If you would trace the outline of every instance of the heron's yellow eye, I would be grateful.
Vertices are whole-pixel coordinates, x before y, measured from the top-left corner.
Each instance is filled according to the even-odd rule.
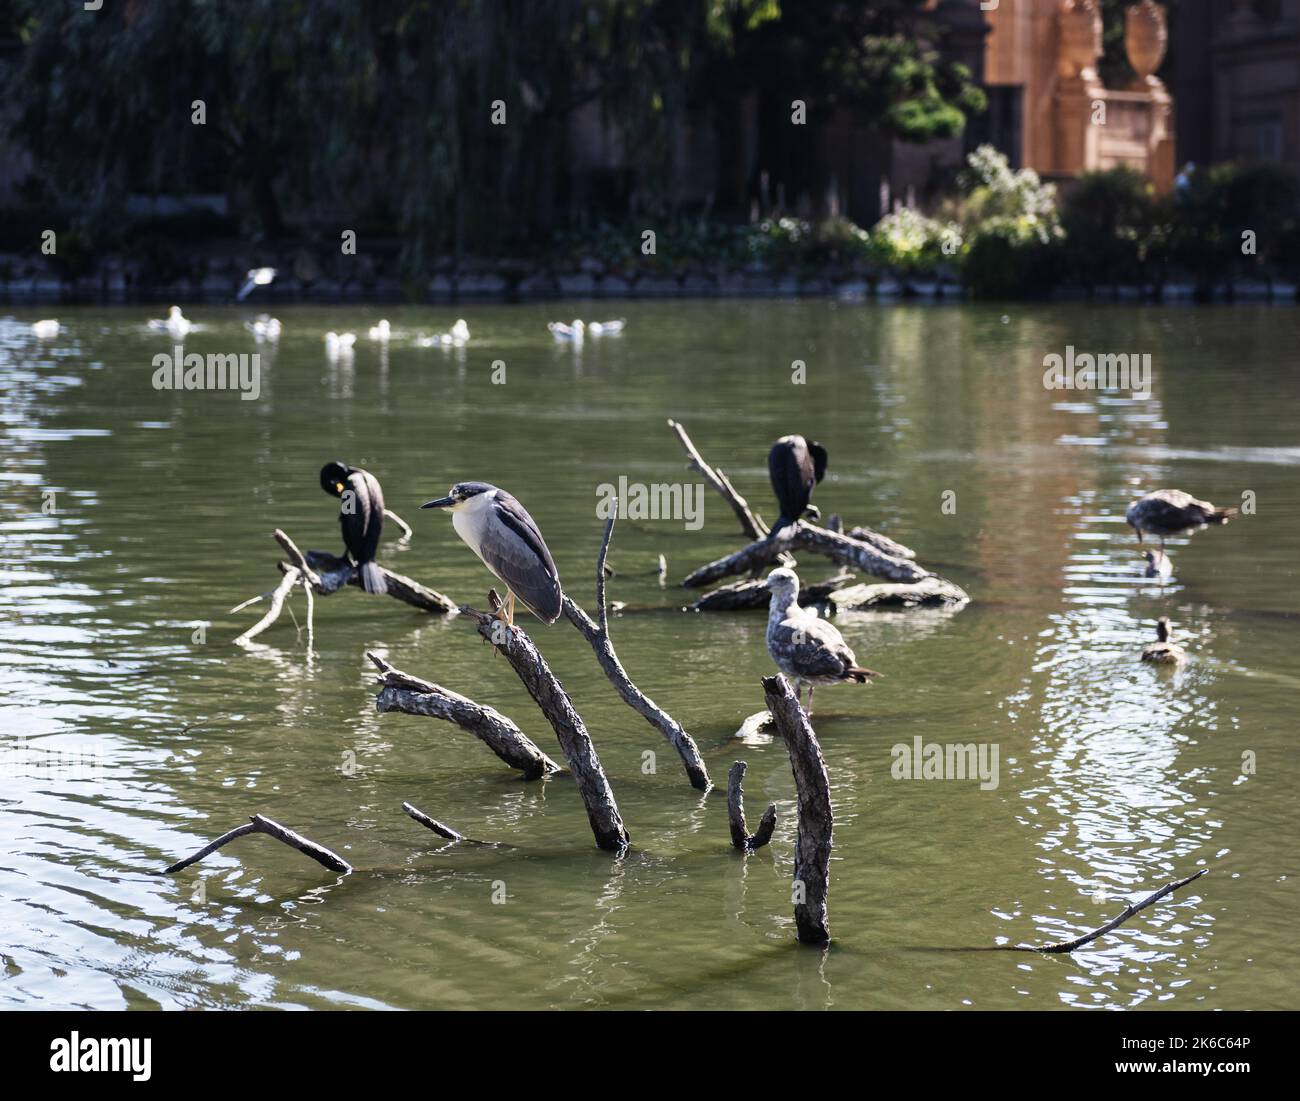
[[[344,489],[343,483],[336,483],[336,490],[341,494]]]

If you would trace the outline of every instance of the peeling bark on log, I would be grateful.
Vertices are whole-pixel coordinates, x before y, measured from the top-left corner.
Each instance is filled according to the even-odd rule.
[[[403,801],[402,808],[407,815],[417,822],[446,839],[457,842],[465,840],[464,836],[452,828],[424,813],[410,803]]]
[[[747,762],[737,760],[728,772],[728,813],[731,838],[733,846],[746,852],[751,852],[769,843],[776,821],[776,805],[771,803],[762,816],[758,830],[752,835],[748,833],[743,804],[743,778],[747,768]]]
[[[830,594],[828,599],[837,611],[855,610],[872,607],[890,606],[952,605],[968,602],[969,597],[960,587],[935,574],[914,584],[885,583],[869,585],[860,584],[843,588]]]
[[[529,636],[519,626],[509,626],[497,618],[466,607],[461,610],[475,618],[479,634],[504,656],[554,729],[582,797],[598,848],[621,853],[629,846],[629,837],[594,745],[579,714]]]
[[[589,615],[568,596],[564,596],[563,609],[566,616],[583,635],[594,651],[601,667],[623,701],[661,732],[680,757],[693,787],[706,792],[712,786],[707,769],[695,741],[677,721],[636,687],[620,662],[609,634],[605,565],[617,513],[618,502],[616,497],[611,514],[607,522],[596,568],[596,595],[599,623],[593,622]]]
[[[685,609],[692,612],[758,609],[766,610],[769,606],[771,593],[761,579],[747,579],[719,587],[705,594]],[[836,590],[853,580],[853,574],[842,573],[819,582],[814,582],[800,588],[798,601],[801,606],[825,603]]]
[[[298,850],[328,869],[346,874],[352,872],[352,867],[334,852],[260,814],[253,814],[249,823],[240,826],[219,837],[192,855],[171,865],[158,874],[171,875],[192,865],[236,838],[252,833],[264,833]]]
[[[559,766],[550,758],[508,718],[494,709],[433,683],[402,672],[374,653],[367,652],[367,656],[381,673],[380,681],[384,686],[375,701],[376,710],[383,712],[401,712],[441,719],[455,724],[482,741],[506,764],[521,771],[525,779],[534,780],[559,770]]]
[[[796,891],[802,883],[802,901],[796,901],[794,906],[798,940],[802,943],[824,945],[830,941],[827,901],[833,820],[828,773],[818,742],[806,714],[783,675],[762,678],[766,701],[788,750],[797,792],[798,816],[794,876]]]
[[[1071,952],[1097,939],[1116,928],[1137,913],[1178,889],[1192,882],[1208,872],[1209,868],[1203,868],[1192,875],[1170,883],[1135,904],[1127,904],[1121,914],[1097,929],[1068,941],[1051,943],[1046,945],[1031,945],[1027,944],[1000,946],[1006,950],[1036,952],[1054,954]]]

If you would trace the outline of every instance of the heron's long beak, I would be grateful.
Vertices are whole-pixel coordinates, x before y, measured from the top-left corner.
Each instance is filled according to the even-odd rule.
[[[420,506],[421,509],[438,508],[447,508],[455,503],[454,497],[449,496],[429,501]]]

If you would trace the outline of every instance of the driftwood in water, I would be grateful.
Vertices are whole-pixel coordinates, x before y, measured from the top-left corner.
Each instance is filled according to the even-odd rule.
[[[1027,944],[998,946],[1006,950],[1048,953],[1066,953],[1071,952],[1097,939],[1116,928],[1137,913],[1178,889],[1192,882],[1208,872],[1209,868],[1203,868],[1190,876],[1170,883],[1136,903],[1128,903],[1118,916],[1097,929],[1068,941],[1056,942],[1045,945],[1031,945]]]
[[[281,561],[277,565],[283,577],[275,589],[243,602],[230,611],[237,612],[267,597],[271,598],[271,607],[259,621],[235,639],[235,643],[245,643],[256,637],[277,620],[289,593],[296,585],[301,585],[307,594],[310,630],[313,595],[327,596],[348,584],[361,586],[359,571],[350,561],[324,552],[308,550],[305,555],[283,530],[276,529],[272,535],[290,558],[289,564]],[[406,577],[381,567],[381,571],[387,584],[387,594],[424,611],[453,616],[459,609],[449,598]]]
[[[769,842],[776,824],[776,807],[774,803],[769,805],[762,817],[757,831],[752,835],[748,833],[743,804],[743,778],[747,768],[747,762],[737,760],[728,772],[728,814],[732,846],[747,852],[756,850]]]
[[[606,560],[619,505],[616,497],[605,530],[596,568],[596,600],[599,622],[593,622],[590,616],[567,595],[563,599],[564,614],[583,635],[591,646],[602,668],[622,699],[653,726],[661,732],[681,758],[691,784],[699,790],[708,791],[711,783],[705,764],[695,741],[676,720],[640,691],[630,678],[619,660],[610,637],[606,596]]]
[[[824,528],[801,520],[771,533],[720,471],[709,466],[679,423],[668,421],[689,457],[693,468],[701,472],[732,507],[751,543],[735,552],[695,570],[682,583],[686,588],[702,587],[729,576],[748,573],[752,578],[774,563],[792,565],[791,552],[801,550],[824,555],[840,566],[861,570],[896,583],[915,584],[934,576],[951,596],[940,598],[929,596],[899,603],[953,602],[968,599],[962,589],[915,564],[915,551],[866,526],[856,526],[845,535],[841,518],[833,514]],[[722,588],[716,604],[709,604],[710,593],[693,610],[725,607],[730,594]]]
[[[916,555],[912,549],[868,527],[860,525],[849,530],[846,534],[849,538],[869,545],[881,552],[896,558],[915,559]]]
[[[622,852],[629,845],[629,838],[609,784],[589,733],[567,694],[527,634],[518,626],[511,626],[496,617],[465,607],[461,611],[475,618],[478,633],[504,656],[554,729],[579,790],[598,846],[609,851]]]
[[[249,823],[239,826],[214,840],[192,855],[171,865],[158,874],[169,875],[185,869],[239,837],[252,833],[264,833],[298,850],[330,870],[347,874],[353,870],[349,864],[334,852],[260,814],[253,814]]]
[[[452,828],[424,813],[410,803],[404,801],[401,806],[405,813],[414,820],[437,834],[451,841],[461,841],[465,840],[464,836]]]
[[[687,611],[706,611],[764,609],[769,607],[771,594],[762,579],[747,579],[728,584],[712,590],[687,607]],[[841,573],[820,582],[813,582],[801,587],[798,596],[798,601],[801,606],[825,603],[837,589],[853,580],[853,574]]]
[[[872,607],[895,606],[948,605],[966,603],[970,598],[960,587],[935,574],[913,584],[882,583],[847,586],[829,594],[829,601],[837,611],[855,610]]]
[[[521,771],[525,779],[533,780],[559,770],[559,766],[522,732],[516,724],[496,710],[433,683],[402,672],[374,653],[367,652],[367,656],[380,672],[380,683],[384,686],[375,701],[376,710],[383,712],[401,712],[441,719],[455,724],[481,740],[506,764]]]
[[[794,908],[798,939],[801,943],[824,945],[830,940],[827,903],[833,820],[828,773],[818,742],[806,714],[784,676],[778,675],[762,678],[766,702],[787,749],[796,786],[798,811],[794,874]]]
[[[684,587],[700,587],[725,577],[743,573],[758,573],[782,552],[802,550],[825,555],[838,564],[851,567],[898,582],[916,582],[933,575],[913,561],[886,554],[869,545],[801,520],[783,527],[773,534],[696,570],[682,582]]]

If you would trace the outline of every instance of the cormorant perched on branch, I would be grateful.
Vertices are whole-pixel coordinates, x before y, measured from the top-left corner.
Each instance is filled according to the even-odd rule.
[[[770,450],[768,460],[770,480],[781,511],[775,530],[795,522],[809,512],[814,519],[821,515],[810,503],[814,487],[823,480],[827,465],[827,451],[821,444],[798,435],[786,435],[777,440]]]
[[[374,560],[381,536],[385,505],[380,484],[368,471],[353,469],[340,462],[331,462],[321,468],[320,485],[327,494],[342,499],[339,518],[344,543],[348,553],[358,568],[363,588],[369,593],[385,593],[386,585],[383,573]]]

